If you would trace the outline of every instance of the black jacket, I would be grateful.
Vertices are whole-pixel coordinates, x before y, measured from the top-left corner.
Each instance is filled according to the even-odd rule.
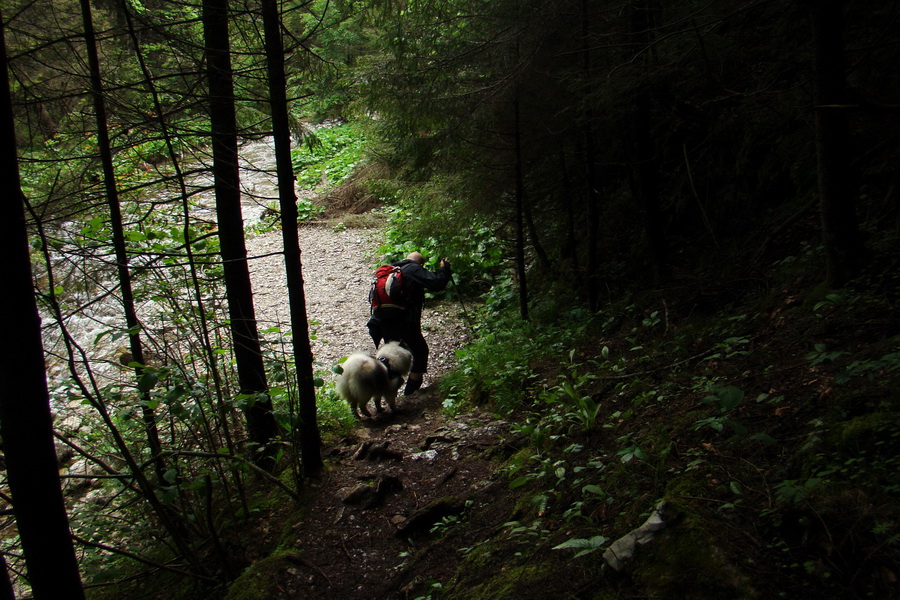
[[[421,314],[424,301],[425,291],[437,292],[446,288],[451,274],[450,267],[447,263],[435,273],[429,271],[416,262],[409,259],[405,259],[391,264],[401,268],[403,275],[403,285],[407,300],[406,302],[407,310],[415,314]]]

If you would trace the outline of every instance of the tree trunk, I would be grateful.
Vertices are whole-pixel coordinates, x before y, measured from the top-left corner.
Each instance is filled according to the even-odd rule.
[[[658,281],[668,277],[668,250],[659,199],[659,169],[650,128],[650,114],[649,99],[644,97],[637,100],[637,109],[634,115],[633,131],[634,135],[634,155],[633,193],[644,212],[644,220],[647,242],[653,262],[655,277]]]
[[[287,285],[289,297],[293,349],[300,401],[299,411],[300,421],[300,445],[304,474],[308,476],[319,473],[323,465],[320,450],[321,441],[317,423],[313,360],[309,332],[298,230],[298,215],[294,185],[294,175],[290,152],[291,138],[288,118],[289,110],[286,92],[286,81],[277,0],[262,0],[262,8],[273,127]]]
[[[584,281],[588,303],[591,310],[599,309],[600,286],[599,267],[599,219],[600,209],[599,178],[597,170],[594,134],[592,125],[593,113],[589,107],[585,114],[584,137],[584,160],[587,190],[586,255],[585,260]],[[581,6],[582,34],[582,69],[586,81],[591,81],[591,51],[589,45],[589,36],[591,29],[589,0],[582,0]],[[591,87],[589,84],[584,94],[588,97],[591,93]]]
[[[846,92],[843,29],[843,0],[812,0],[810,4],[814,49],[813,64],[816,137],[820,207],[824,245],[826,254],[827,282],[830,287],[840,287],[858,274],[863,262],[865,251],[859,231],[856,210],[856,192],[849,166],[851,162],[849,147],[850,136],[846,108]]]
[[[517,90],[514,102],[514,121],[515,169],[515,208],[516,238],[516,270],[519,281],[519,299],[521,319],[527,321],[529,317],[527,275],[525,260],[524,201],[524,180],[522,159],[520,109]]]
[[[89,0],[81,0],[81,6],[90,74],[93,102],[96,115],[98,145],[101,159],[117,264],[117,271],[126,323],[129,334],[130,351],[134,361],[144,366],[143,347],[141,341],[129,267],[129,260],[126,250],[125,239],[111,150],[96,39]],[[149,390],[142,392],[141,410],[148,446],[152,455],[158,482],[164,482],[165,464],[161,457],[162,449],[158,432],[155,413],[147,404],[150,399]],[[135,377],[138,381],[144,375],[143,367],[135,367]]]
[[[24,198],[20,184],[2,21],[0,17],[0,63],[4,66],[0,81],[0,169],[4,189],[4,218],[0,219],[0,277],[5,284],[5,306],[7,318],[0,319],[0,333],[4,342],[0,347],[0,431],[16,522],[34,598],[40,600],[59,598],[82,599],[84,595],[62,495],[54,443],[39,316],[34,296],[24,208]]]
[[[240,201],[240,185],[233,77],[228,29],[228,0],[204,0],[202,16],[209,83],[209,110],[214,164],[213,169],[217,215],[232,338],[241,394],[254,397],[245,411],[249,440],[260,449],[265,448],[276,435],[277,427],[272,411],[253,302]],[[267,451],[259,456],[260,466],[270,467]]]
[[[0,556],[0,600],[16,600],[14,590],[10,579],[8,567],[4,557]]]
[[[647,242],[654,265],[656,279],[665,279],[668,274],[668,254],[659,199],[659,167],[652,135],[651,92],[646,83],[653,76],[645,66],[638,76],[644,80],[645,84],[639,87],[635,101],[636,109],[633,114],[633,122],[634,154],[633,193],[644,212],[644,219]],[[639,60],[639,55],[648,56],[646,50],[651,42],[650,34],[652,25],[651,8],[646,0],[636,0],[632,3],[630,25],[635,50],[631,58],[638,64],[646,63],[647,59]]]

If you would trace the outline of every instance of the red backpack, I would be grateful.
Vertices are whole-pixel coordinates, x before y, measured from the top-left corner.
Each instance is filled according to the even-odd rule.
[[[369,295],[369,299],[372,310],[381,307],[391,307],[404,309],[406,300],[403,287],[403,273],[400,267],[387,264],[379,267],[376,271]]]

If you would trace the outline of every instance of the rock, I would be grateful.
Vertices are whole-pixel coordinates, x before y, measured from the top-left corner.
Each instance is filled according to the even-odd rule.
[[[638,546],[647,544],[655,538],[657,532],[666,527],[666,521],[663,515],[666,505],[661,501],[645,522],[640,526],[617,540],[604,552],[603,557],[607,564],[616,571],[621,571],[633,556]]]
[[[434,500],[425,506],[417,510],[398,527],[396,532],[399,537],[412,538],[421,536],[429,531],[431,527],[445,517],[460,514],[465,510],[465,501],[455,497],[448,497]]]
[[[423,450],[429,450],[434,444],[439,443],[444,443],[448,444],[457,441],[457,439],[451,436],[443,435],[429,435],[420,447]]]
[[[383,498],[389,495],[402,491],[403,487],[402,481],[398,477],[392,476],[379,476],[375,482],[375,493]]]
[[[411,460],[416,461],[424,460],[427,461],[433,461],[438,456],[438,452],[434,449],[425,451],[413,454],[410,456]]]
[[[403,454],[397,451],[387,449],[391,442],[387,441],[376,443],[372,441],[362,442],[353,455],[352,458],[355,460],[367,460],[371,461],[392,460],[402,460]]]
[[[364,509],[369,509],[374,508],[382,504],[386,497],[402,490],[403,486],[399,478],[392,476],[375,476],[371,484],[362,483],[352,488],[342,490],[341,497],[341,501],[345,504],[353,506],[359,506]]]
[[[457,467],[452,467],[446,472],[442,475],[437,484],[438,487],[444,484],[456,475],[458,471]]]
[[[373,491],[371,486],[363,483],[361,483],[345,492],[342,489],[343,494],[341,500],[344,504],[353,505],[361,504],[372,495]]]

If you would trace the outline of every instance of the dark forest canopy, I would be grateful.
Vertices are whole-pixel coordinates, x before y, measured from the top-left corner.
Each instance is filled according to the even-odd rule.
[[[820,183],[827,188],[821,199],[847,209],[822,210],[829,259],[846,254],[848,266],[828,276],[838,285],[859,267],[864,255],[852,222],[857,214],[879,217],[893,209],[897,77],[893,70],[896,10],[890,3],[746,2],[645,2],[305,2],[281,7],[294,121],[373,115],[385,145],[378,155],[407,194],[420,205],[435,197],[442,200],[417,212],[437,215],[422,227],[478,218],[498,224],[515,257],[516,221],[529,259],[547,263],[592,306],[604,281],[695,276],[696,262],[728,279],[764,266],[784,224],[816,214]],[[160,135],[190,147],[202,141],[205,118],[199,6],[162,3],[97,6],[105,29],[101,37],[114,150],[143,164],[165,158]],[[67,67],[76,48],[65,26],[57,37],[43,26],[40,3],[11,13],[12,73],[22,149],[74,151],[93,129],[84,105],[84,73]],[[232,4],[238,120],[245,135],[269,130],[259,16],[250,5]],[[828,178],[820,179],[819,159],[829,161]],[[846,134],[824,133],[836,119]],[[61,4],[54,17],[63,20],[70,5]],[[135,43],[145,58],[143,67],[134,60]],[[818,244],[821,237],[811,230],[809,242]]]
[[[666,384],[683,408],[660,419],[690,414],[697,395],[720,412],[686,429],[728,431],[747,443],[750,431],[725,415],[739,405],[753,370],[719,363],[754,355],[747,347],[771,334],[776,324],[714,342],[708,330],[690,340],[670,337],[676,317],[723,319],[729,328],[801,307],[819,319],[808,339],[778,349],[810,370],[790,379],[798,394],[813,382],[831,399],[832,383],[893,377],[897,369],[895,269],[900,212],[900,3],[847,0],[303,0],[278,2],[134,0],[3,0],[1,7],[7,72],[5,196],[17,205],[6,226],[30,242],[33,289],[14,289],[18,306],[38,305],[51,389],[28,394],[40,414],[83,405],[93,416],[55,421],[57,453],[76,457],[106,494],[101,502],[68,504],[83,579],[100,583],[124,575],[117,561],[132,561],[217,590],[245,566],[218,536],[255,513],[260,488],[300,503],[307,479],[321,471],[319,416],[338,424],[324,439],[353,431],[344,409],[309,349],[315,325],[307,322],[296,220],[363,211],[384,226],[386,256],[415,250],[454,258],[453,298],[463,293],[478,306],[477,340],[458,354],[464,367],[449,376],[447,404],[463,400],[513,417],[541,460],[554,449],[545,440],[577,436],[579,447],[602,447],[593,422],[609,411],[609,428],[629,427],[634,409],[601,409],[598,397],[661,398]],[[244,236],[283,225],[290,294],[290,323],[265,329],[256,322]],[[828,419],[862,419],[840,435],[894,450],[896,401],[866,386],[859,406],[827,406],[801,419],[783,453],[819,448]],[[246,143],[273,137],[279,188],[269,196],[243,184],[236,160]],[[20,590],[29,589],[25,571],[46,568],[24,538],[35,523],[6,521],[4,554]],[[32,451],[10,432],[19,417],[5,410],[3,502],[15,509],[17,475]],[[824,477],[799,459],[769,483],[797,510]],[[886,502],[871,527],[877,547],[896,551],[896,506]],[[843,310],[865,313],[867,342],[840,337],[844,325],[822,323]],[[864,563],[868,594],[887,589],[896,570]],[[617,438],[643,462],[645,430],[633,429]],[[546,390],[557,390],[574,412],[553,421]],[[258,205],[268,221],[241,224],[241,203]],[[68,334],[80,320],[99,323],[88,343]],[[609,350],[647,353],[613,364]],[[290,181],[316,190],[299,201]],[[544,490],[544,509],[567,494]],[[669,496],[670,479],[644,495]],[[54,481],[56,471],[36,459],[33,466]],[[567,434],[543,435],[567,419]],[[808,560],[809,573],[835,566]],[[72,479],[65,486],[72,495],[85,493]],[[896,492],[893,478],[876,489]],[[875,355],[855,356],[869,342]],[[871,463],[892,470],[895,460]]]

